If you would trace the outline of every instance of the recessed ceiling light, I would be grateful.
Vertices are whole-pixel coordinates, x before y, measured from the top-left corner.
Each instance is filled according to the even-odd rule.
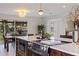
[[[24,17],[28,14],[29,10],[25,9],[17,9],[19,10],[15,10],[18,14],[20,17]]]
[[[66,8],[66,5],[63,5],[63,8]]]

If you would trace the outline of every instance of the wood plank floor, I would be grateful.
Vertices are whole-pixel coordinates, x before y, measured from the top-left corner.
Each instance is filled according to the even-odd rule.
[[[11,44],[10,42],[9,46],[9,52],[6,51],[6,49],[4,49],[4,47],[3,43],[0,43],[0,56],[15,56],[15,50],[14,43]]]

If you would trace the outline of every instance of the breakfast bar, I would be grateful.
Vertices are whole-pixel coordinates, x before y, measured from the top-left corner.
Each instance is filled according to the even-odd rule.
[[[26,56],[29,55],[30,57],[31,55],[40,55],[40,56],[49,55],[51,56],[51,54],[50,53],[52,53],[53,54],[53,52],[52,52],[55,49],[56,46],[61,46],[61,43],[59,42],[60,40],[59,41],[55,41],[51,43],[51,46],[48,45],[47,43],[46,46],[47,46],[47,48],[44,47],[45,46],[45,43],[49,42],[50,44],[51,40],[45,40],[45,41],[41,39],[36,39],[36,37],[35,36],[30,36],[29,38],[28,36],[22,36],[20,37],[20,36],[16,36],[16,54],[18,56],[18,55],[21,55],[22,56],[23,55],[23,56]],[[51,48],[51,52],[50,53],[48,53],[48,50],[46,50],[49,47]],[[59,42],[59,44],[55,43],[55,42]],[[32,46],[31,48],[27,48],[29,47]],[[44,43],[44,45],[42,43]],[[62,44],[65,45],[65,44]],[[29,42],[31,42],[29,43]],[[68,44],[70,44],[68,43]],[[40,45],[42,45],[40,46]],[[37,50],[39,50],[37,51]],[[46,53],[44,54],[44,53]],[[69,41],[70,42],[70,41]],[[30,45],[29,45],[30,44]],[[57,44],[57,45],[56,44]],[[64,48],[64,47],[63,47]],[[60,51],[60,50],[59,51]],[[41,51],[42,51],[42,52]],[[53,55],[52,56],[53,56]]]
[[[67,44],[60,45],[54,46],[50,46],[50,47],[52,50],[51,55],[58,56],[79,56],[79,46],[77,45],[75,44],[77,43],[69,43]]]
[[[40,55],[45,55],[47,54],[42,54],[42,49],[41,51],[40,46],[44,47],[41,45],[39,45],[39,43],[41,39],[36,39],[36,36],[28,36],[30,37],[26,36],[20,36],[22,37],[18,36],[16,38],[16,55],[19,56],[27,56],[38,55],[42,56]],[[37,52],[37,50],[38,50],[38,51]]]
[[[56,39],[56,41],[52,41],[52,40],[42,40],[42,39],[36,39],[37,36],[29,36],[29,37],[28,36],[15,36],[15,41],[16,41],[16,55],[21,55],[22,56],[23,55],[24,56],[24,55],[26,56],[29,55],[30,56],[32,53],[36,53],[36,55],[43,55],[43,54],[41,54],[41,52],[40,51],[38,52],[36,51],[36,49],[40,49],[40,46],[38,44],[42,45],[42,47],[43,47],[43,45],[49,46],[47,48],[50,47],[50,53],[48,53],[46,50],[44,53],[46,52],[47,54],[44,54],[44,55],[49,55],[49,56],[79,56],[79,46],[75,44],[77,44],[72,42],[72,39],[60,38],[59,39]],[[33,48],[33,49],[30,49],[28,50],[28,47],[33,46],[32,48]],[[12,36],[7,36],[7,38],[12,38]],[[45,47],[44,48],[41,48],[41,51],[43,49],[45,50]],[[69,42],[69,43],[62,43],[62,42]],[[37,43],[35,44],[35,42]],[[34,51],[33,49],[35,49]],[[51,43],[49,44],[49,43]],[[8,47],[8,48],[10,48]],[[8,39],[9,40],[9,39]],[[29,44],[28,44],[29,43]],[[32,43],[32,44],[31,44]],[[8,44],[9,45],[9,44]],[[33,45],[34,45],[34,46]],[[32,50],[32,51],[31,50]],[[31,52],[30,51],[31,51]]]
[[[52,43],[53,45],[48,46],[50,47],[50,51],[49,56],[79,56],[79,46],[77,45],[75,44],[77,43],[73,43],[72,40],[69,41],[71,43],[58,44],[56,45]],[[28,44],[25,43],[29,42],[33,42],[33,43],[37,41],[37,43],[38,43],[42,41],[39,40],[41,39],[34,39],[36,38],[32,39],[34,38],[27,39],[27,36],[23,37],[25,36],[21,37],[15,37],[17,38],[16,42],[16,50],[18,50],[17,47],[19,47],[17,44],[19,43],[17,42],[24,43],[21,45],[26,46],[26,50],[24,52],[27,50],[28,52],[27,47]],[[34,45],[37,47],[33,47],[34,49],[38,48],[39,50],[39,45]],[[64,41],[68,39],[63,40],[65,39],[60,38],[62,39],[60,40],[59,38],[59,41],[63,41],[68,42],[68,41]],[[20,45],[20,49],[22,48],[23,49]],[[38,54],[41,54],[39,53],[35,52]],[[44,43],[46,42],[42,42],[43,43]],[[25,55],[27,55],[26,53]],[[58,40],[57,39],[57,41],[58,41]],[[46,45],[47,45],[48,44],[46,44]],[[32,44],[32,46],[33,46],[33,45]],[[24,47],[24,49],[25,49],[25,48]],[[19,51],[17,51],[17,52],[18,52]],[[31,53],[32,55],[32,52]],[[40,43],[40,44],[41,44],[41,43]]]

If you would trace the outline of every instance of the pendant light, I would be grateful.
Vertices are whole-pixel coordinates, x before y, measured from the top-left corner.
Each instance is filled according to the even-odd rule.
[[[38,14],[41,15],[45,14],[44,13],[44,11],[42,9],[42,4],[40,4],[40,9],[38,10]]]

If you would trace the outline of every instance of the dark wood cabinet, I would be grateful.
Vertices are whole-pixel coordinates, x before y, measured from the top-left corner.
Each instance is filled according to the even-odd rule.
[[[72,39],[73,37],[69,35],[60,35],[61,38],[67,38]]]
[[[35,43],[37,42],[31,42],[24,40],[16,38],[16,56],[48,56],[47,48],[45,51],[44,48],[44,47],[39,44],[36,44],[40,42]]]
[[[24,40],[18,39],[16,39],[16,55],[19,56],[23,56],[27,55],[28,51],[27,53],[28,49],[28,42]]]
[[[51,49],[51,52],[48,54],[51,56],[61,56],[61,52],[57,50]]]
[[[73,56],[73,55],[63,52],[53,49],[50,50],[52,51],[48,54],[51,56]]]
[[[67,53],[61,52],[61,56],[75,56]]]

